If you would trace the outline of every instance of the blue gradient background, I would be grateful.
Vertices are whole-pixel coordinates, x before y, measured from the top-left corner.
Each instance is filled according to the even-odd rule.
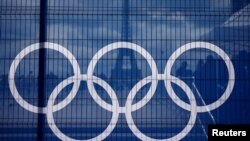
[[[67,48],[76,57],[81,69],[81,73],[86,73],[88,64],[95,53],[104,46],[114,42],[127,41],[138,44],[147,50],[155,60],[160,73],[163,73],[165,65],[170,55],[180,46],[193,41],[204,41],[212,43],[218,46],[226,52],[232,60],[236,74],[234,89],[229,99],[219,108],[208,113],[199,113],[194,128],[183,140],[207,140],[207,124],[250,124],[250,67],[250,48],[249,44],[250,34],[250,0],[191,0],[187,1],[177,0],[128,0],[128,12],[124,14],[124,4],[122,0],[48,0],[46,20],[46,41],[57,43]],[[40,2],[36,0],[0,0],[0,133],[0,140],[23,140],[28,141],[37,139],[37,114],[31,113],[20,107],[11,95],[8,84],[8,76],[10,65],[17,54],[28,45],[39,42],[39,12]],[[208,50],[196,49],[187,52],[179,57],[172,69],[172,74],[187,83],[195,95],[198,105],[203,105],[202,99],[208,104],[213,102],[221,96],[227,86],[228,76],[226,67],[222,59],[216,54]],[[112,113],[104,110],[95,103],[86,88],[86,82],[83,81],[75,99],[64,109],[54,113],[55,120],[58,127],[68,136],[79,139],[86,139],[97,136],[106,128],[111,118]],[[169,97],[164,86],[163,81],[159,81],[156,93],[147,105],[132,113],[137,127],[148,136],[160,139],[174,136],[184,128],[189,119],[190,113],[176,105]],[[141,55],[126,49],[119,49],[106,54],[97,64],[94,74],[109,83],[118,95],[120,105],[124,105],[128,93],[135,84],[143,78],[150,75],[151,71],[146,61]],[[27,55],[17,69],[15,81],[18,89],[23,98],[32,104],[37,105],[38,101],[38,74],[39,50]],[[47,101],[53,89],[63,80],[73,75],[71,65],[63,55],[55,51],[47,50],[46,56],[45,101]],[[119,120],[114,130],[106,140],[138,140],[128,128],[124,115],[120,114]],[[45,122],[44,140],[58,140]],[[95,85],[101,97],[110,104],[112,102],[104,90],[100,87]],[[175,91],[182,100],[188,102],[186,95],[179,87],[173,84]],[[150,84],[142,88],[135,98],[134,103],[142,98],[146,93]],[[69,85],[55,101],[60,102],[68,93],[73,85]]]

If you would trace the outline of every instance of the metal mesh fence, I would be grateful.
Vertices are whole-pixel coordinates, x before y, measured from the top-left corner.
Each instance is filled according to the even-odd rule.
[[[250,9],[249,0],[193,0],[187,1],[175,0],[52,0],[0,0],[0,136],[1,140],[20,140],[24,141],[43,140],[91,139],[96,140],[146,140],[171,138],[173,140],[207,140],[208,135],[207,126],[211,124],[249,124],[250,94],[249,82],[250,50],[249,46],[250,32]]]

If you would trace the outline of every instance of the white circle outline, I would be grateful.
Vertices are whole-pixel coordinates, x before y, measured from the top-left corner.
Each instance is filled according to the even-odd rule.
[[[80,85],[80,81],[84,80],[87,81],[87,87],[93,99],[98,105],[112,113],[112,118],[110,123],[106,129],[99,135],[89,140],[103,140],[112,132],[116,125],[120,113],[124,113],[129,127],[134,134],[141,140],[159,140],[147,136],[138,130],[132,118],[132,113],[146,105],[155,93],[157,86],[159,80],[163,80],[168,94],[175,104],[186,110],[191,112],[189,122],[182,131],[176,135],[167,139],[161,139],[164,140],[179,140],[185,137],[190,132],[194,125],[196,120],[197,112],[205,112],[213,110],[222,105],[230,96],[234,86],[235,80],[235,73],[233,65],[227,54],[220,48],[210,43],[204,42],[192,42],[184,45],[177,49],[169,58],[165,67],[164,74],[158,74],[156,63],[152,57],[145,49],[138,45],[128,42],[118,42],[112,43],[102,48],[94,55],[87,68],[87,74],[81,74],[78,63],[72,53],[65,48],[55,43],[43,42],[45,43],[37,43],[29,46],[24,49],[16,56],[11,65],[9,75],[9,85],[11,93],[19,105],[30,112],[47,114],[47,118],[50,128],[59,139],[66,140],[75,140],[67,136],[59,130],[55,124],[53,113],[66,107],[73,99],[76,95]],[[14,81],[15,73],[17,67],[23,58],[28,54],[33,51],[40,49],[40,44],[44,44],[44,48],[55,50],[63,54],[69,60],[73,67],[74,75],[60,82],[53,91],[49,98],[47,107],[38,107],[30,104],[23,99],[18,92]],[[189,50],[196,48],[204,48],[215,52],[223,59],[227,67],[229,74],[229,81],[226,89],[222,96],[218,100],[211,104],[202,106],[197,106],[195,98],[192,91],[186,83],[177,77],[171,75],[171,70],[175,61],[180,55]],[[103,80],[93,75],[94,68],[101,57],[110,51],[121,48],[130,49],[142,55],[147,61],[152,71],[152,75],[142,79],[132,88],[128,95],[126,103],[124,107],[120,107],[117,96],[111,86]],[[72,90],[65,99],[54,106],[55,99],[59,94],[62,89],[73,82],[74,84]],[[99,97],[94,87],[94,83],[95,83],[103,87],[111,98],[112,105],[107,103]],[[190,105],[181,100],[175,93],[171,85],[171,82],[176,84],[185,91],[189,99]],[[134,104],[132,102],[138,91],[144,86],[152,81],[152,83],[146,95],[138,102]]]
[[[111,111],[113,105],[111,105],[105,101],[100,98],[95,89],[92,83],[93,83],[91,78],[93,77],[93,72],[97,63],[101,58],[103,56],[107,53],[113,50],[120,49],[130,49],[138,53],[144,57],[148,63],[151,69],[151,71],[153,78],[155,75],[155,78],[158,74],[157,66],[153,58],[145,49],[138,45],[133,43],[127,42],[117,42],[106,45],[102,48],[94,55],[89,64],[87,70],[87,76],[90,78],[88,82],[87,80],[87,86],[90,93],[96,102],[97,103],[103,108],[109,111]],[[134,111],[144,106],[150,99],[146,101],[145,100],[144,101],[145,97],[149,98],[153,96],[151,93],[155,93],[157,87],[158,81],[159,80],[152,80],[152,83],[146,95],[143,99],[132,105],[132,110]],[[126,108],[127,107],[120,107],[121,106],[118,107],[120,112],[125,112]]]
[[[196,121],[197,114],[196,107],[196,100],[193,93],[187,84],[185,83],[181,80],[173,76],[172,75],[168,81],[170,81],[176,84],[185,91],[187,91],[186,93],[188,97],[191,104],[191,108],[192,108],[189,121],[188,122],[184,129],[181,132],[174,136],[167,139],[155,139],[148,136],[142,133],[136,126],[133,120],[132,113],[133,112],[131,109],[132,102],[137,92],[146,84],[151,82],[150,77],[147,77],[150,79],[142,79],[145,81],[141,81],[134,86],[130,92],[128,97],[130,97],[131,98],[127,99],[126,106],[127,109],[125,113],[126,120],[129,127],[135,136],[144,141],[148,140],[157,141],[161,140],[163,141],[167,141],[180,140],[186,136],[192,129]],[[160,76],[156,78],[159,79],[164,80],[164,77],[162,77],[159,75]],[[172,93],[168,93],[169,97],[171,94]]]
[[[45,114],[47,110],[47,107],[40,107],[29,104],[27,101],[25,101],[19,93],[16,87],[15,80],[15,73],[17,68],[19,64],[25,56],[32,52],[36,50],[39,50],[41,45],[45,48],[47,49],[51,49],[59,52],[63,54],[68,60],[71,64],[73,68],[74,75],[78,76],[79,74],[80,76],[80,69],[76,59],[75,58],[71,52],[70,52],[64,47],[58,44],[48,42],[44,42],[42,43],[38,43],[32,44],[25,48],[16,56],[11,65],[9,73],[9,79],[8,77],[9,82],[9,86],[11,93],[18,104],[25,109],[31,112],[36,113],[41,113]],[[59,110],[63,108],[71,102],[71,101],[66,100],[68,99],[77,93],[78,90],[80,86],[80,84],[75,82],[70,93],[64,100],[54,106]]]
[[[194,49],[200,48],[203,49],[207,49],[216,53],[223,59],[225,63],[228,70],[229,77],[228,82],[227,89],[226,87],[225,91],[221,97],[216,101],[208,105],[198,106],[197,107],[197,112],[206,112],[211,111],[221,106],[229,97],[230,96],[234,86],[235,78],[235,73],[233,65],[228,55],[221,49],[217,46],[213,44],[206,42],[192,42],[184,45],[177,49],[169,58],[164,71],[164,75],[167,75],[165,76],[170,77],[171,75],[171,69],[175,61],[180,55],[189,50]],[[166,88],[168,93],[172,93],[172,95],[170,95],[171,98],[176,104],[184,109],[191,111],[192,110],[190,106],[190,104],[188,104],[180,99],[175,92],[174,92],[170,81],[164,81],[165,85],[165,89]]]
[[[57,111],[54,106],[53,107],[56,98],[60,93],[61,90],[68,85],[74,82],[75,79],[88,81],[88,78],[86,74],[84,74],[79,77],[73,76],[66,79],[59,84],[57,86],[53,91],[49,98],[47,108],[48,106],[47,115],[47,120],[48,124],[52,131],[59,139],[69,141],[97,141],[105,139],[111,133],[115,127],[117,123],[119,115],[119,111],[117,109],[116,111],[116,106],[118,106],[119,105],[118,100],[114,91],[113,90],[106,82],[99,78],[95,76],[93,76],[93,82],[101,86],[106,90],[112,101],[112,104],[115,106],[112,106],[112,117],[110,122],[106,129],[100,134],[97,136],[93,138],[85,140],[82,140],[74,139],[66,135],[60,131],[56,125],[54,120],[53,111]],[[74,98],[73,96],[72,100]]]

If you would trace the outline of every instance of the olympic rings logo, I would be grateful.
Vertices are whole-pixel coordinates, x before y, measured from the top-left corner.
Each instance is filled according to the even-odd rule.
[[[124,113],[129,127],[136,137],[142,140],[157,140],[146,135],[137,128],[132,117],[132,113],[146,105],[153,96],[156,90],[159,80],[163,80],[167,91],[170,97],[177,105],[186,110],[191,112],[189,121],[185,127],[181,132],[174,136],[163,140],[180,140],[186,136],[192,129],[196,121],[197,112],[207,112],[215,109],[221,106],[229,97],[233,89],[235,81],[235,73],[233,65],[228,55],[216,45],[206,42],[193,42],[185,44],[176,50],[169,58],[163,74],[159,74],[157,68],[156,64],[152,56],[142,47],[136,44],[128,42],[117,42],[109,44],[98,51],[93,57],[88,65],[86,74],[81,74],[80,68],[76,59],[71,52],[64,47],[54,43],[45,42],[43,43],[39,43],[33,44],[23,49],[15,58],[11,65],[9,73],[9,85],[11,93],[20,106],[29,111],[35,113],[46,114],[48,124],[54,134],[61,140],[76,140],[64,134],[56,125],[54,120],[53,113],[62,109],[70,103],[76,95],[79,89],[81,81],[87,81],[87,87],[94,101],[100,106],[106,110],[112,112],[112,118],[109,125],[107,127],[101,134],[88,140],[104,140],[112,132],[116,125],[120,113]],[[15,84],[15,73],[19,64],[25,56],[34,51],[39,49],[40,44],[43,44],[44,48],[57,51],[64,55],[72,65],[74,74],[73,76],[69,77],[58,84],[50,96],[46,107],[40,107],[30,104],[21,97]],[[214,52],[220,56],[224,61],[228,70],[229,77],[227,86],[221,97],[216,101],[208,105],[201,106],[197,106],[195,97],[192,91],[186,83],[171,74],[171,69],[176,59],[182,54],[192,49],[198,49],[196,48],[207,49]],[[152,74],[141,80],[131,89],[127,97],[127,100],[125,106],[121,107],[118,102],[117,95],[108,83],[98,77],[93,75],[93,72],[98,61],[107,53],[114,50],[123,48],[130,49],[138,53],[144,57],[152,70]],[[112,105],[106,102],[100,98],[94,86],[94,83],[100,85],[109,95],[112,101]],[[55,105],[55,99],[63,88],[73,83],[73,86],[67,97],[59,103]],[[132,104],[133,100],[140,89],[148,83],[152,83],[146,95],[139,102]],[[177,96],[170,83],[174,83],[180,87],[186,94],[189,100],[190,104],[183,101]]]

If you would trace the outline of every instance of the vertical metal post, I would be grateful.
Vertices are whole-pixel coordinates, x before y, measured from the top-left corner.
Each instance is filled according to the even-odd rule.
[[[44,48],[44,44],[40,44],[39,57],[39,65],[38,72],[39,70],[38,81],[38,106],[41,107],[45,106],[45,95],[44,97],[46,90],[45,92],[46,82],[45,78],[46,76],[46,51]],[[39,42],[41,43],[46,41],[46,23],[47,5],[47,0],[40,0],[40,12],[39,35]],[[42,114],[38,114],[37,137],[37,141],[42,141],[44,140],[45,128],[45,116]]]
[[[123,40],[126,41],[130,42],[132,40],[128,40],[130,39],[132,35],[131,36],[131,31],[129,23],[129,0],[123,0],[123,6],[122,21],[122,35],[121,35]]]

